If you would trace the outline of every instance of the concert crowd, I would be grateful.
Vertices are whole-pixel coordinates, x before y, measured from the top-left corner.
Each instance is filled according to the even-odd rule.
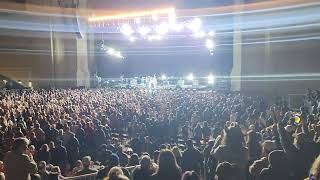
[[[320,92],[309,90],[301,101],[301,107],[294,109],[282,97],[272,100],[259,97],[248,96],[235,92],[167,90],[122,89],[103,88],[99,89],[79,89],[2,91],[0,95],[0,180],[51,180],[92,175],[98,180],[240,180],[320,180],[320,137]]]

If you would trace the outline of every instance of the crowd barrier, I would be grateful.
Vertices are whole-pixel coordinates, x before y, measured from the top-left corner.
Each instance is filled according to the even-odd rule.
[[[91,173],[93,174],[88,174],[79,176],[69,177],[65,177],[61,176],[60,175],[59,180],[96,180],[97,173]],[[135,166],[132,166],[125,168],[130,172],[131,176],[133,171],[135,167]],[[129,178],[132,179],[132,177]]]
[[[59,179],[62,180],[96,180],[97,173],[91,173],[93,174],[89,174],[78,176],[70,177],[66,177],[60,176]]]

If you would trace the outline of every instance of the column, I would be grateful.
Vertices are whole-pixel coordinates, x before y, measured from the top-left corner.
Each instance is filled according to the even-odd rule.
[[[233,18],[234,23],[234,27],[233,42],[234,43],[233,48],[233,68],[231,72],[231,90],[234,91],[240,91],[241,89],[241,74],[242,54],[242,46],[241,41],[242,43],[241,24],[240,26],[241,20],[241,15],[237,14],[239,15],[234,15],[234,20]],[[235,0],[235,5],[240,5],[242,2],[242,0]]]
[[[87,28],[88,24],[87,24],[85,19],[82,18],[81,14],[78,14],[78,11],[76,15],[79,33],[76,40],[77,42],[77,86],[81,86],[88,87],[90,86],[90,80],[89,63],[88,59],[89,61],[88,51],[90,47],[88,44]],[[87,7],[87,0],[79,0],[79,9],[86,9]]]

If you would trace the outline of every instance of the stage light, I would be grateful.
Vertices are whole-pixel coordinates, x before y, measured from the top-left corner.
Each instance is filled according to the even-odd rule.
[[[123,34],[126,36],[129,36],[134,33],[134,31],[130,25],[126,24],[125,24],[121,26],[121,30],[120,30],[122,33]]]
[[[205,44],[208,49],[212,50],[213,49],[215,45],[213,41],[210,39],[206,39],[206,40]]]
[[[152,36],[148,36],[147,39],[148,41],[152,41],[153,39],[153,37]]]
[[[107,52],[109,55],[114,55],[115,54],[115,50],[113,48],[109,48]]]
[[[170,24],[170,29],[171,29],[176,32],[179,32],[185,27],[181,24],[172,24],[171,26]]]
[[[205,37],[206,33],[205,35],[205,32],[201,31],[197,32],[195,32],[194,35],[195,38],[201,38]]]
[[[215,36],[215,31],[209,31],[208,34],[208,36],[212,37]]]
[[[192,73],[191,73],[187,76],[187,80],[192,81],[194,80],[194,77]]]
[[[150,28],[146,26],[143,26],[139,28],[138,31],[139,32],[141,36],[146,36],[149,32],[150,34],[151,29]]]
[[[162,37],[159,35],[152,35],[147,37],[148,41],[157,40],[162,40]]]
[[[161,80],[166,80],[167,78],[168,77],[164,74],[162,75],[161,76]]]
[[[157,21],[158,20],[158,16],[156,15],[152,15],[152,19],[153,21]]]
[[[168,33],[169,28],[167,23],[164,22],[162,23],[156,27],[156,32],[161,35]]]
[[[168,21],[170,25],[173,24],[177,23],[176,22],[176,15],[173,11],[173,13],[169,13],[168,17]]]
[[[131,36],[129,38],[130,43],[131,42],[135,42],[136,38]]]
[[[208,80],[208,84],[214,84],[215,80],[215,77],[211,74],[209,74],[207,78]]]
[[[118,51],[114,53],[114,56],[118,58],[123,58],[123,57],[120,51]]]
[[[135,19],[135,21],[138,25],[139,24],[141,23],[141,19],[139,17]]]
[[[193,19],[190,23],[187,24],[187,28],[194,32],[196,32],[200,30],[202,25],[202,23],[201,19],[197,18]]]

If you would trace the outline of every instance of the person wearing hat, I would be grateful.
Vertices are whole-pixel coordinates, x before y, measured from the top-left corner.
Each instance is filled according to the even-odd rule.
[[[75,174],[78,176],[81,175],[96,173],[98,172],[97,170],[90,168],[91,162],[91,158],[90,156],[86,156],[82,158],[83,169]]]

